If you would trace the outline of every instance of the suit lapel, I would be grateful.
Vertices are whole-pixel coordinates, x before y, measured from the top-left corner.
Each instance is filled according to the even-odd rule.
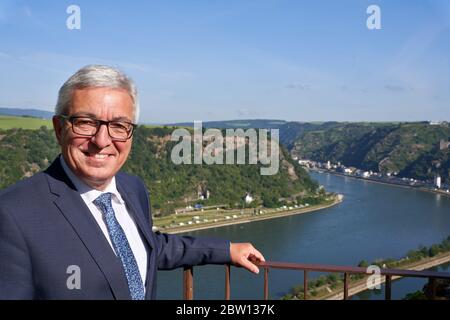
[[[55,204],[71,225],[84,245],[87,249],[107,280],[116,299],[131,299],[125,275],[120,260],[114,253],[88,208],[61,167],[58,157],[46,171],[49,176],[49,183],[50,191],[57,196],[54,201]]]
[[[139,203],[139,199],[136,194],[133,190],[124,188],[125,183],[124,183],[119,175],[116,175],[116,185],[119,192],[127,205],[129,210],[135,221],[142,236],[143,235],[145,239],[142,239],[147,250],[147,278],[145,283],[146,291],[146,298],[150,297],[153,285],[153,281],[151,277],[151,251],[155,247],[154,240],[152,235],[152,231],[148,222],[140,212],[143,210],[137,211],[137,206],[135,205]]]

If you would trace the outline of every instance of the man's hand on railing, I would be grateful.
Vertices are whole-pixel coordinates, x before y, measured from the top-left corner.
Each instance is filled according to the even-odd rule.
[[[266,261],[262,254],[249,243],[230,243],[230,250],[231,260],[232,264],[239,267],[243,267],[252,272],[256,274],[260,273],[259,272],[259,267],[255,264]]]

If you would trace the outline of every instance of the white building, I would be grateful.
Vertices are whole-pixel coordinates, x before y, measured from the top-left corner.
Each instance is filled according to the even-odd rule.
[[[208,190],[204,191],[202,190],[198,192],[198,199],[201,200],[205,200],[209,199],[210,195],[210,191]]]
[[[248,204],[249,204],[253,201],[253,197],[248,193],[247,193],[244,198],[244,201]]]
[[[298,160],[298,162],[300,165],[304,165],[305,166],[309,164],[311,162],[308,160]]]
[[[435,183],[434,183],[436,188],[441,188],[441,178],[438,174],[435,178]]]

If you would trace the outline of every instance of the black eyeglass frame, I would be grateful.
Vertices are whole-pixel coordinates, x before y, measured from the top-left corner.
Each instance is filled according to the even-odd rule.
[[[127,121],[116,121],[118,120],[110,121],[106,121],[87,116],[75,116],[59,115],[58,117],[71,123],[72,131],[76,134],[82,136],[91,137],[95,136],[98,132],[101,126],[102,125],[106,125],[108,133],[108,134],[112,140],[117,141],[124,141],[128,140],[132,137],[135,130],[137,126],[138,125]],[[74,120],[79,119],[83,119],[83,118],[92,120],[96,122],[97,123],[96,128],[96,130],[94,134],[86,134],[80,133],[75,131],[74,126]],[[127,130],[128,135],[126,139],[122,139],[118,138],[112,136],[110,130],[110,126],[109,128],[110,123],[127,123],[125,124],[131,125],[131,129],[129,131]]]

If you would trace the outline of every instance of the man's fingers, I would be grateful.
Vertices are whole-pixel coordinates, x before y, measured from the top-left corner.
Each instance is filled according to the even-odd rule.
[[[264,257],[257,249],[253,248],[253,252],[252,253],[253,257],[251,258],[256,258],[257,261],[265,262],[265,258]]]
[[[240,261],[241,266],[254,273],[257,274],[259,273],[259,268],[249,260],[245,258]]]
[[[264,262],[265,260],[264,256],[256,249],[249,243],[231,243],[230,246],[231,260],[233,264],[243,267],[252,272],[258,274],[259,272],[259,267],[256,265],[260,262]]]

